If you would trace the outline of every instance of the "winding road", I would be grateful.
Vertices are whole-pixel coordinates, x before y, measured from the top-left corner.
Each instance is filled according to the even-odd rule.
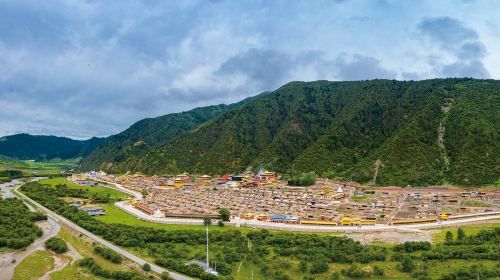
[[[45,250],[44,245],[46,240],[57,235],[61,227],[55,220],[49,217],[46,221],[37,222],[37,224],[43,231],[43,235],[27,247],[26,250],[17,252],[11,252],[0,254],[0,280],[10,280],[13,276],[16,265],[37,250]],[[3,198],[8,198],[17,197],[12,192],[13,189],[20,186],[22,182],[18,180],[14,180],[9,183],[1,184],[0,188],[3,192]],[[32,212],[36,211],[34,207],[24,201],[25,203]]]
[[[163,269],[163,268],[147,261],[133,254],[92,233],[77,225],[65,218],[46,208],[37,202],[28,197],[17,190],[20,186],[15,186],[13,192],[17,195],[24,200],[36,206],[38,210],[45,214],[50,218],[54,220],[60,224],[68,227],[81,233],[85,235],[104,246],[118,253],[124,257],[142,266],[146,263],[150,264],[152,271],[159,273],[168,272],[171,277],[176,280],[189,280],[193,278]]]

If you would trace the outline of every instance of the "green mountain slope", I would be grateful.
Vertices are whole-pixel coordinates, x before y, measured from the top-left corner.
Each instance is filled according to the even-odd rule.
[[[144,119],[134,124],[126,130],[116,135],[108,137],[104,143],[83,160],[82,164],[82,168],[88,170],[101,168],[118,172],[125,172],[132,168],[141,157],[148,151],[170,140],[174,137],[182,133],[192,129],[204,122],[217,116],[231,109],[233,105],[215,105],[191,110],[191,111],[166,115],[155,118]]]
[[[382,185],[424,185],[448,182],[464,185],[480,185],[495,182],[499,177],[499,104],[500,82],[491,80],[455,79],[439,79],[414,82],[380,80],[355,82],[295,82],[287,84],[269,95],[259,97],[219,116],[147,152],[131,169],[151,174],[173,173],[183,171],[217,174],[242,171],[249,167],[257,169],[261,166],[281,172],[296,173],[313,171],[321,175]],[[444,148],[439,145],[439,127],[442,122],[444,126]],[[443,107],[450,102],[452,107],[446,112]]]
[[[0,137],[0,155],[2,155],[23,160],[48,160],[56,158],[66,159],[86,156],[104,141],[104,139],[95,137],[88,140],[81,141],[63,137],[49,136],[43,136],[24,134],[17,134],[15,135]]]

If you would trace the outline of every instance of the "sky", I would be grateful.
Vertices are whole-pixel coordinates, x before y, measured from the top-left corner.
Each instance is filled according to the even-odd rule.
[[[0,0],[0,136],[21,133],[64,136],[76,139],[107,136],[122,131],[140,119],[189,110],[196,107],[225,103],[229,104],[265,91],[274,90],[291,81],[388,79],[415,80],[444,77],[500,78],[500,1],[459,0],[449,1],[328,0],[286,1],[271,0],[189,1],[137,1],[117,0],[97,1],[56,0],[50,1]]]

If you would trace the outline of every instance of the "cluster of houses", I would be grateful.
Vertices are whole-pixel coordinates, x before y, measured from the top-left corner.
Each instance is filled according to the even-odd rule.
[[[85,212],[90,216],[101,216],[106,214],[106,211],[102,207],[94,205],[89,205],[89,200],[85,199],[66,198],[65,200],[67,204],[71,206],[76,207],[80,210]]]
[[[146,176],[138,174],[115,177],[111,175],[96,175],[98,179],[120,184],[133,190],[146,194],[142,202],[132,202],[135,208],[149,215],[188,218],[218,217],[221,207],[229,210],[233,218],[238,217],[244,220],[257,220],[277,223],[331,225],[348,225],[355,226],[381,224],[402,224],[445,220],[461,213],[481,213],[500,210],[500,195],[498,191],[489,190],[466,191],[462,189],[442,188],[421,188],[379,187],[367,188],[351,183],[336,182],[325,179],[317,179],[315,185],[308,187],[298,187],[288,186],[286,181],[280,180],[276,173],[262,170],[257,175],[249,172],[239,175],[225,175],[214,178],[208,175],[194,176],[184,173],[172,177]],[[463,201],[481,201],[480,206],[471,206]]]

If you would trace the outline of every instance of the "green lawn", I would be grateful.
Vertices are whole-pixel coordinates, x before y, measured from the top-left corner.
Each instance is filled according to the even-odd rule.
[[[61,184],[65,184],[70,188],[85,190],[89,192],[91,194],[98,194],[107,195],[109,194],[111,198],[118,199],[124,199],[128,197],[129,197],[129,195],[114,189],[99,187],[95,187],[83,186],[73,183],[69,181],[64,178],[50,178],[52,179],[48,179],[40,181],[40,183],[53,186],[54,187],[57,185]]]
[[[98,204],[106,210],[106,215],[102,216],[94,217],[98,220],[108,223],[117,223],[135,226],[151,227],[154,228],[170,230],[204,230],[204,226],[200,225],[169,224],[164,224],[144,221],[138,219],[134,216],[122,210],[113,204],[110,203],[106,204]],[[234,230],[236,227],[229,226],[221,227],[216,225],[210,226],[210,230]],[[243,231],[252,229],[246,228],[239,228]]]
[[[16,266],[13,279],[11,280],[23,280],[41,277],[48,271],[54,268],[54,259],[50,253],[46,251],[36,251],[23,260],[23,261]]]
[[[462,202],[462,206],[475,207],[489,207],[492,206],[488,203],[484,201],[480,200],[465,200]]]

